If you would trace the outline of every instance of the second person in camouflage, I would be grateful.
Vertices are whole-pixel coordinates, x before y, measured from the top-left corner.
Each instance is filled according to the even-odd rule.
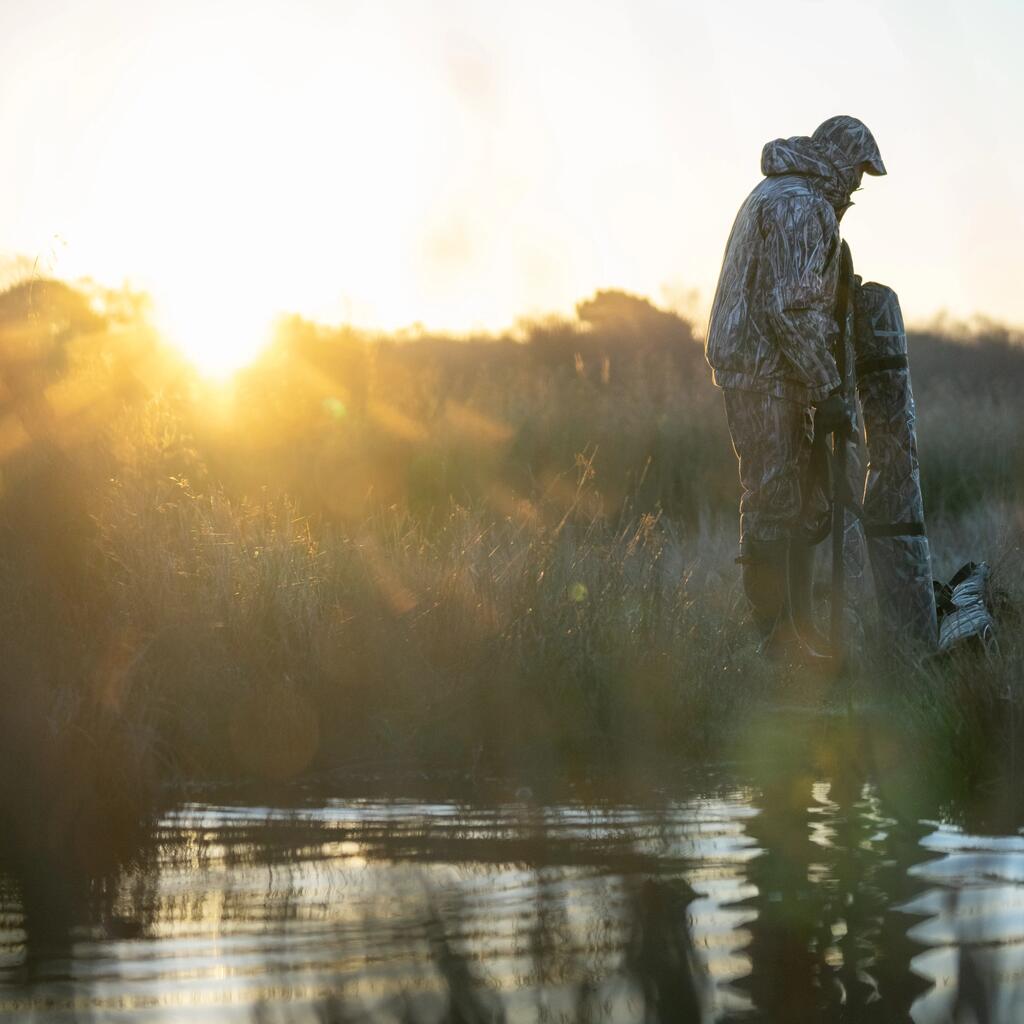
[[[811,542],[822,538],[828,527],[829,498],[811,483],[808,471],[814,434],[845,430],[851,421],[849,398],[843,393],[834,353],[840,334],[836,306],[840,274],[840,222],[865,174],[886,174],[876,142],[863,122],[842,114],[826,121],[811,135],[771,141],[762,149],[761,168],[765,177],[741,206],[728,240],[707,334],[706,353],[716,385],[726,390],[726,411],[741,478],[740,538],[744,588],[768,652],[780,654],[794,646],[811,659],[820,653],[810,616]]]

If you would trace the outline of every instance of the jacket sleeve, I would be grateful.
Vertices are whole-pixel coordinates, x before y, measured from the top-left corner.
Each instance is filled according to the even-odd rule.
[[[830,346],[839,331],[833,314],[835,295],[825,282],[834,276],[827,273],[827,265],[838,253],[838,235],[814,204],[801,197],[778,205],[765,224],[768,270],[765,280],[767,317],[782,352],[792,367],[794,376],[811,390],[817,401],[841,384]]]

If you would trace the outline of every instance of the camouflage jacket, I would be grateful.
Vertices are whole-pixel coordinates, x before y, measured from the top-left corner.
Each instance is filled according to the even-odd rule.
[[[716,386],[766,393],[807,405],[822,399],[841,384],[831,349],[839,331],[834,316],[839,275],[840,235],[836,210],[848,206],[851,182],[837,166],[828,148],[806,136],[768,142],[762,151],[761,168],[766,177],[752,191],[740,209],[728,240],[707,334],[706,353]]]

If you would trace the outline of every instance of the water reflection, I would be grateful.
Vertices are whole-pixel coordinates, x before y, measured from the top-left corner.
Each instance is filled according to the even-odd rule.
[[[1024,836],[986,839],[934,821],[899,823],[865,773],[847,768],[819,778],[799,764],[779,762],[756,778],[649,805],[563,802],[552,806],[305,798],[290,808],[202,802],[185,803],[164,817],[137,861],[108,876],[64,889],[0,873],[0,1019],[21,1021],[174,1020],[452,1022],[587,1021],[1024,1020]]]
[[[914,1004],[914,1021],[1016,1021],[1024,1019],[1024,836],[991,837],[966,835],[958,829],[938,824],[922,841],[922,846],[942,855],[910,870],[929,887],[901,907],[904,912],[922,917],[910,930],[911,937],[928,948],[914,959],[913,968],[932,983]]]

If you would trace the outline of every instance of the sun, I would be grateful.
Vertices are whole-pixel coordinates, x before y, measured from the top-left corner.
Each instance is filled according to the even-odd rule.
[[[221,281],[216,288],[194,284],[188,287],[166,289],[156,297],[156,319],[163,336],[191,362],[201,375],[210,379],[224,380],[255,360],[271,341],[276,311],[253,290],[242,287],[226,288]]]

